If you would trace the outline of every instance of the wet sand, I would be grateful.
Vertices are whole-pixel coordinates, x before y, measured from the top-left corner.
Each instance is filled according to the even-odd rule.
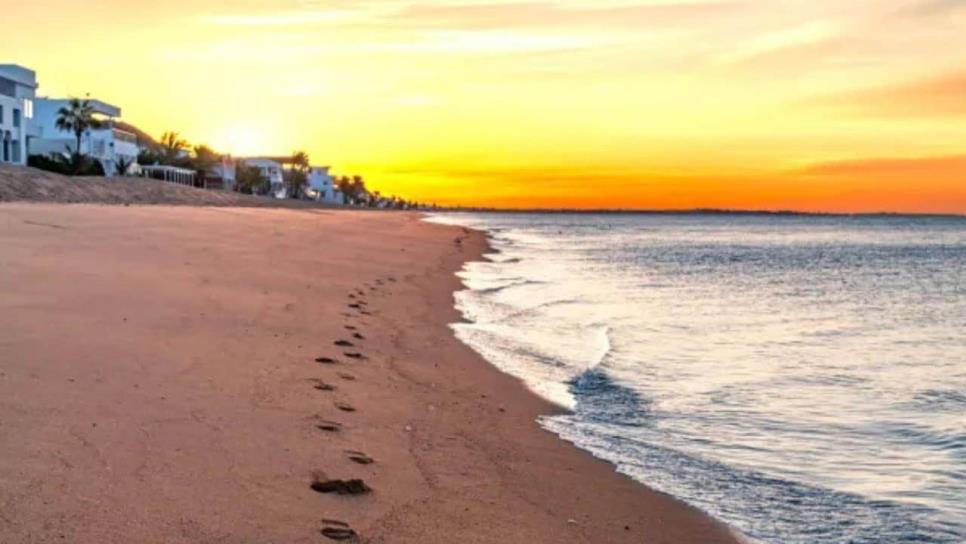
[[[534,419],[555,409],[500,372],[454,338],[447,324],[459,318],[452,306],[452,292],[460,287],[454,272],[486,249],[479,233],[422,222],[417,214],[254,208],[0,204],[0,511],[0,543],[317,543],[343,537],[377,543],[734,543],[726,527],[669,497],[651,491],[539,428]]]

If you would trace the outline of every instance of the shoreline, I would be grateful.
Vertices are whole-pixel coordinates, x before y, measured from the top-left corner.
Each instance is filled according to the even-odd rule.
[[[424,222],[420,214],[287,209],[5,204],[0,205],[4,267],[0,267],[0,288],[13,295],[0,302],[0,456],[0,540],[7,542],[201,542],[205,541],[328,542],[320,533],[323,518],[346,522],[363,542],[739,542],[730,528],[674,498],[647,488],[541,427],[536,418],[558,410],[458,340],[448,324],[460,319],[452,294],[463,286],[456,273],[467,261],[481,258],[487,247],[485,233]],[[362,479],[372,492],[362,496],[321,495],[309,487],[314,478]],[[373,464],[358,464],[345,450],[361,451]],[[335,433],[317,428],[323,420],[337,422]],[[335,364],[314,362],[329,356]]]

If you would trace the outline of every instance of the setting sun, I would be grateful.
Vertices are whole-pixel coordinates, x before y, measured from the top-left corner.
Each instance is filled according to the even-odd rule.
[[[966,212],[966,124],[963,120],[966,9],[954,1],[859,0],[847,3],[798,0],[787,2],[564,0],[549,2],[406,2],[371,0],[350,3],[176,0],[162,6],[107,0],[93,5],[66,0],[7,5],[9,20],[34,20],[42,10],[78,24],[110,25],[111,33],[71,41],[69,53],[51,46],[46,35],[16,24],[5,30],[4,54],[37,71],[42,95],[96,97],[121,106],[125,120],[155,136],[175,130],[190,142],[238,155],[280,155],[300,149],[343,174],[360,174],[379,190],[440,204],[509,207],[759,208],[822,211]],[[902,172],[878,178],[874,165],[903,160]],[[920,191],[923,179],[939,179],[943,190]],[[136,78],[117,66],[135,66]],[[839,164],[870,165],[842,170]]]
[[[235,124],[225,129],[221,132],[211,141],[211,145],[216,148],[234,156],[255,156],[265,151],[267,138],[263,131],[260,131],[245,125]]]

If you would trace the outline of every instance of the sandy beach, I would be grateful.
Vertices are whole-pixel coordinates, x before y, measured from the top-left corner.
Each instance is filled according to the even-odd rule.
[[[425,223],[418,214],[269,208],[7,203],[0,205],[0,509],[0,543],[312,543],[333,541],[320,534],[376,543],[734,543],[727,527],[665,495],[653,492],[538,427],[535,419],[556,409],[492,367],[454,337],[447,325],[459,319],[451,294],[461,286],[454,273],[485,250],[485,238],[474,231]]]

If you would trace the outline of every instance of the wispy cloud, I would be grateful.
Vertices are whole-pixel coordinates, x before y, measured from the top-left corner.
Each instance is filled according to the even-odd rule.
[[[341,9],[333,10],[299,10],[275,12],[236,14],[229,14],[211,15],[204,17],[205,21],[216,25],[227,26],[305,26],[329,23],[340,23],[350,21],[360,16],[356,11]]]
[[[820,176],[880,179],[884,177],[901,177],[916,176],[925,181],[954,178],[962,180],[966,188],[966,155],[954,155],[950,156],[906,158],[869,158],[818,163],[810,165],[800,171],[801,173],[812,176]]]
[[[955,116],[966,115],[966,69],[922,80],[857,90],[824,97],[811,101],[813,105],[842,112],[863,115],[890,116]]]
[[[912,6],[904,12],[908,13],[922,15],[938,15],[947,14],[951,12],[962,10],[966,11],[966,0],[924,0]]]
[[[721,64],[730,65],[751,64],[774,57],[784,57],[803,52],[814,52],[835,44],[842,39],[841,25],[835,21],[822,20],[810,22],[789,28],[783,28],[767,33],[752,37],[739,44],[733,49],[719,56],[717,61]]]
[[[700,16],[711,16],[733,10],[741,4],[731,1],[706,1],[702,2],[668,1],[629,6],[580,7],[569,7],[553,2],[486,3],[454,5],[430,4],[413,4],[396,13],[395,18],[412,23],[453,28],[497,28],[563,26],[597,26],[601,25],[638,27],[645,24],[663,24],[691,19]]]

